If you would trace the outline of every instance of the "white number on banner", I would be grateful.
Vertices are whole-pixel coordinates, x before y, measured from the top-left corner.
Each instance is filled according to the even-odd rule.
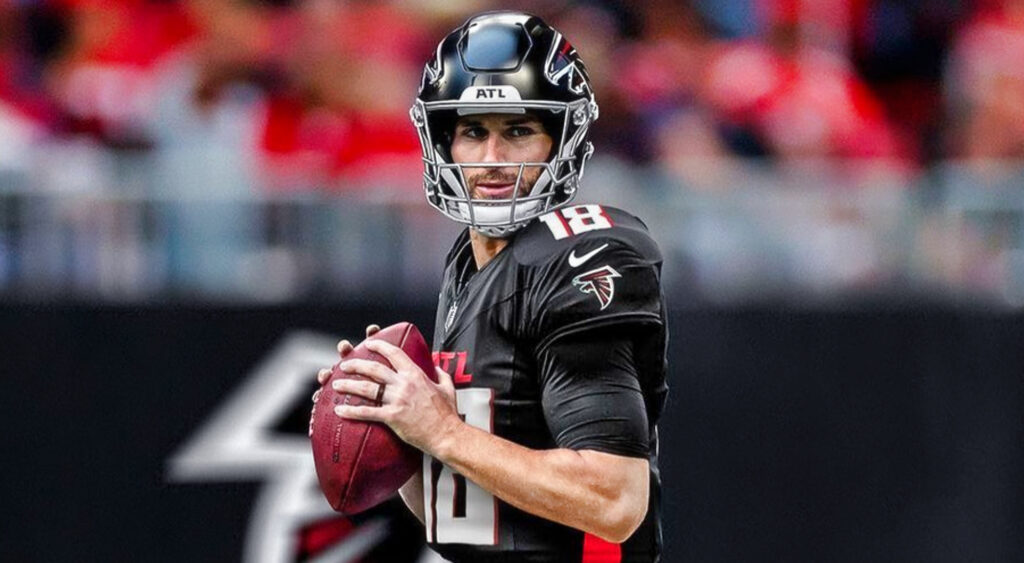
[[[424,455],[423,467],[426,527],[427,541],[439,543],[461,543],[479,545],[495,545],[497,541],[497,502],[491,494],[428,455]],[[456,391],[459,414],[463,416],[466,423],[492,433],[493,390],[484,388],[465,388]]]
[[[538,218],[548,226],[557,241],[573,235],[577,235],[590,231],[611,228],[613,224],[600,205],[589,204],[564,208],[542,216]]]

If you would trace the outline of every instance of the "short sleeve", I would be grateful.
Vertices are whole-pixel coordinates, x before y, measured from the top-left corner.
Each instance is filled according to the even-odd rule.
[[[648,457],[650,443],[647,411],[638,378],[633,343],[629,337],[609,330],[600,330],[557,340],[539,356],[543,411],[550,431],[558,446],[575,450],[589,449],[631,457]]]

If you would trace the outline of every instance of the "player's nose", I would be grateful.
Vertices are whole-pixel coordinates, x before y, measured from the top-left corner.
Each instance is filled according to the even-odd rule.
[[[484,148],[484,158],[483,162],[505,162],[506,157],[505,152],[504,140],[498,135],[489,135]]]

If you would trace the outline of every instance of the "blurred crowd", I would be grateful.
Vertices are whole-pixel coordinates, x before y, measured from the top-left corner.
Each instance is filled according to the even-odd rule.
[[[519,1],[516,7],[542,15],[574,41],[589,66],[603,112],[595,130],[599,150],[635,163],[653,163],[686,179],[694,173],[688,162],[715,156],[766,156],[779,161],[812,157],[884,158],[915,169],[941,158],[1024,158],[1024,0],[957,0],[939,3],[904,0],[651,0],[636,3],[617,0]],[[177,144],[235,146],[261,184],[272,189],[347,188],[383,171],[392,185],[417,187],[419,148],[406,116],[423,64],[437,40],[471,13],[505,6],[488,0],[425,1],[365,0],[0,0],[0,148],[14,155],[18,144],[42,137],[84,136],[119,150],[146,150]]]
[[[78,288],[106,295],[158,296],[175,291],[285,299],[336,288],[387,289],[382,282],[434,286],[434,258],[450,240],[422,201],[420,149],[407,115],[424,65],[442,36],[475,12],[512,7],[541,15],[573,41],[586,61],[602,112],[592,132],[598,151],[587,178],[587,200],[621,205],[647,218],[668,253],[667,272],[673,285],[713,299],[797,290],[818,292],[932,285],[999,295],[1014,304],[1024,303],[1024,199],[1018,167],[1024,159],[1024,0],[644,0],[521,0],[513,5],[483,0],[0,0],[0,291]]]

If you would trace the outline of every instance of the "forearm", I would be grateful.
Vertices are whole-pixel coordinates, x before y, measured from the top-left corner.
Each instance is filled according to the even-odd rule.
[[[502,500],[527,512],[598,536],[611,541],[624,541],[639,524],[646,512],[649,481],[649,468],[647,460],[617,456],[591,451],[575,451],[567,449],[535,450],[521,446],[463,423],[454,426],[437,445],[434,455],[445,464]],[[625,470],[609,471],[611,464]]]

